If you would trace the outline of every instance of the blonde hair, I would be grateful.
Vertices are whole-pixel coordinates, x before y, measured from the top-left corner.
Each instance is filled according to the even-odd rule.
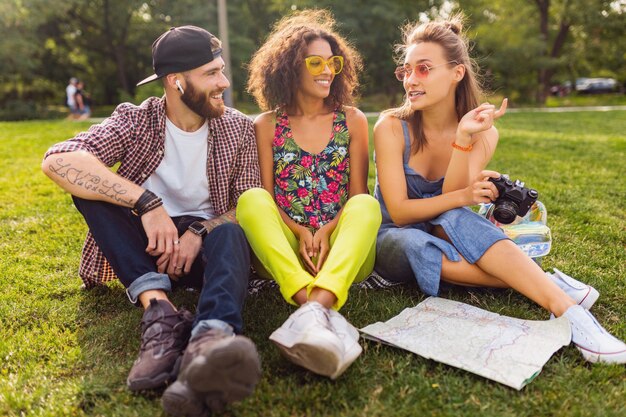
[[[406,56],[407,51],[410,46],[426,42],[435,43],[441,46],[447,61],[465,65],[465,75],[455,88],[455,108],[458,120],[471,110],[477,107],[483,92],[478,77],[478,67],[469,55],[469,42],[463,31],[464,16],[458,13],[445,20],[438,20],[425,23],[410,23],[403,27],[403,43],[396,45],[395,51],[398,55],[398,63],[402,64]],[[423,130],[421,111],[412,111],[410,103],[407,99],[402,106],[384,111],[382,115],[391,115],[408,122],[413,132],[414,140],[411,149],[414,154],[420,151],[427,145],[427,139]]]

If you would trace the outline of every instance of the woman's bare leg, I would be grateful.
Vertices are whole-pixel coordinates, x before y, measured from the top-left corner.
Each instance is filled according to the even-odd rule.
[[[510,240],[501,240],[492,245],[476,263],[484,271],[493,275],[507,283],[513,288],[553,313],[557,316],[562,315],[570,306],[575,305],[574,301],[546,276],[544,272],[532,259],[527,256]]]
[[[336,301],[337,301],[337,297],[331,292],[325,289],[319,288],[317,287],[312,290],[307,300],[307,291],[306,287],[300,290],[292,297],[295,302],[300,305],[304,304],[308,301],[314,301],[318,302],[327,308],[332,308]]]
[[[307,291],[306,287],[304,287],[295,294],[292,298],[298,305],[302,305],[304,304],[308,301],[307,298]]]
[[[501,240],[492,245],[478,261],[473,266],[464,260],[455,264],[444,257],[442,264],[442,280],[461,285],[473,285],[499,287],[511,287],[559,317],[575,302],[547,277],[542,269],[529,257],[525,254],[511,240]],[[448,241],[450,240],[441,227],[436,227],[433,231],[434,235]],[[505,285],[498,285],[499,281]]]
[[[463,258],[458,262],[450,261],[444,254],[442,256],[441,280],[453,284],[465,286],[476,286],[500,288],[509,288],[510,285],[495,277],[488,274],[477,266],[469,263]]]
[[[442,259],[441,280],[453,284],[467,286],[479,286],[499,288],[510,288],[510,285],[480,269],[477,265],[470,264],[463,258],[458,262],[451,261],[443,254]],[[439,238],[447,241],[452,244],[449,238],[441,226],[435,226],[432,231],[433,235]]]
[[[331,309],[336,302],[337,298],[334,293],[322,288],[316,287],[312,289],[312,290],[309,296],[309,301],[317,301],[325,307]]]

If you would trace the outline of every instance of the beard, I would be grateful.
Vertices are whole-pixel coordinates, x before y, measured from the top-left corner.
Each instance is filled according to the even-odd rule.
[[[208,94],[197,90],[190,81],[186,79],[187,88],[181,96],[181,101],[191,110],[199,116],[210,119],[219,117],[223,115],[226,107],[222,104],[218,106],[211,105],[210,96],[220,94],[224,91],[217,90],[213,91]]]

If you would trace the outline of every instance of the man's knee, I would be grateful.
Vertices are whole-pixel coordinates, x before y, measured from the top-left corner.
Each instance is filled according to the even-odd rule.
[[[210,233],[213,238],[218,237],[237,240],[238,239],[245,239],[245,235],[241,226],[235,223],[224,223],[214,228]]]
[[[72,195],[73,202],[78,211],[81,213],[88,223],[91,221],[95,221],[99,223],[105,219],[110,222],[114,221],[119,216],[129,215],[129,212],[124,213],[127,208],[103,201],[85,199]]]
[[[74,205],[79,212],[85,217],[90,216],[93,210],[98,208],[96,204],[93,204],[97,201],[84,199],[73,195],[71,195]]]
[[[204,260],[206,263],[206,268],[216,268],[216,270],[227,271],[231,279],[241,280],[241,284],[247,282],[249,273],[251,252],[249,245],[242,228],[238,224],[232,223],[225,223],[212,230],[205,238],[203,246]],[[205,280],[207,271],[205,269]]]
[[[213,251],[217,249],[219,251],[229,251],[238,250],[249,256],[249,245],[243,230],[240,225],[233,223],[224,223],[214,228],[204,239],[204,247],[205,251]]]

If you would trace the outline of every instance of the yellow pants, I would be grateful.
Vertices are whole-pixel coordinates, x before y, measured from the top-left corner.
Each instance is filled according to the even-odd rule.
[[[371,196],[364,194],[354,196],[348,200],[341,213],[339,221],[330,238],[330,251],[324,264],[316,276],[312,276],[305,268],[299,254],[299,240],[282,220],[277,206],[270,194],[262,188],[253,188],[243,193],[238,200],[236,218],[243,229],[255,255],[253,263],[260,277],[275,280],[279,285],[281,293],[286,301],[295,305],[293,296],[303,288],[307,288],[308,295],[316,287],[330,291],[338,298],[333,308],[338,310],[346,302],[349,288],[353,282],[365,279],[373,271],[377,231],[381,223],[381,214],[378,202]]]

